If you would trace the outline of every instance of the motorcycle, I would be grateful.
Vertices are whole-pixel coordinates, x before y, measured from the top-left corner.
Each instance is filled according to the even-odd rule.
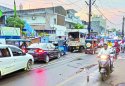
[[[99,73],[100,71],[102,81],[105,81],[110,75],[111,72],[112,74],[112,70],[113,68],[111,62],[110,56],[105,55],[101,55],[99,61]]]
[[[110,53],[110,58],[117,59],[117,53],[119,52],[116,52],[116,48],[114,47],[113,47],[109,50],[111,50]]]

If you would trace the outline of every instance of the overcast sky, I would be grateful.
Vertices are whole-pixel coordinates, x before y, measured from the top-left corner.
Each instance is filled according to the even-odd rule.
[[[92,12],[93,15],[96,14],[105,16],[107,19],[107,27],[119,27],[117,28],[121,29],[122,19],[123,15],[125,15],[125,0],[96,0],[96,3],[95,3],[98,7],[98,8],[101,12],[101,13],[97,11],[97,9],[93,5]],[[72,9],[72,8],[76,10],[77,12],[78,10],[78,12],[77,16],[78,15],[83,19],[87,21],[88,21],[88,7],[85,2],[85,0],[20,0],[15,0],[18,8],[20,3],[21,4],[22,4],[24,9],[39,8],[41,8],[51,6],[61,5],[65,7],[67,9]],[[0,0],[0,5],[6,6],[12,8],[13,8],[13,0]],[[88,0],[86,0],[86,1],[90,1]]]

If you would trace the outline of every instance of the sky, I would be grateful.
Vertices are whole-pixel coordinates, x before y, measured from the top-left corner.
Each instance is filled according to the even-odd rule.
[[[117,28],[121,29],[122,27],[122,19],[124,15],[125,17],[125,0],[96,0],[95,4],[92,7],[92,15],[103,15],[103,16],[107,21],[107,28]],[[22,4],[24,9],[40,8],[49,7],[60,5],[64,7],[66,9],[74,9],[78,12],[77,15],[78,17],[79,15],[81,19],[88,21],[88,5],[84,2],[87,1],[87,2],[90,0],[15,0],[16,2],[17,8],[19,8],[19,5]],[[13,0],[0,0],[0,5],[7,6],[5,7],[13,8]],[[93,1],[95,0],[91,0]]]

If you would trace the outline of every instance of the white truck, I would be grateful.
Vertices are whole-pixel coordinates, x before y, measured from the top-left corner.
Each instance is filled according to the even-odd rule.
[[[85,33],[78,31],[69,31],[68,34],[68,42],[67,42],[69,49],[70,52],[74,52],[72,51],[77,50],[80,52],[83,52],[83,50],[85,47],[84,48],[85,44]]]

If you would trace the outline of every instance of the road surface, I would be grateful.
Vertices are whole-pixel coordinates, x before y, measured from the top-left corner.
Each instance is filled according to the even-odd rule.
[[[87,55],[83,53],[69,53],[69,54],[59,59],[52,60],[50,63],[46,64],[42,62],[38,62],[34,64],[32,70],[28,72],[26,72],[22,70],[8,75],[4,77],[0,80],[0,86],[115,86],[119,83],[124,83],[125,81],[125,69],[123,65],[125,65],[125,61],[122,55],[120,56],[121,58],[115,62],[115,69],[111,76],[107,81],[103,82],[100,80],[100,76],[98,70],[97,60],[96,55]],[[90,76],[89,77],[89,78],[86,77]]]

